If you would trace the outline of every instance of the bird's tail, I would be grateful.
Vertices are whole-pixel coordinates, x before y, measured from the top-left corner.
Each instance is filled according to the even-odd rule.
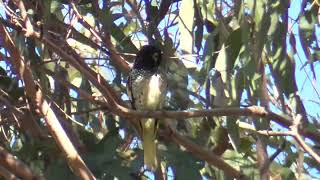
[[[144,163],[147,168],[148,169],[154,171],[156,170],[157,166],[156,145],[156,139],[155,141],[156,133],[156,123],[154,119],[150,118],[146,119],[141,120],[142,130],[142,140],[144,152]]]

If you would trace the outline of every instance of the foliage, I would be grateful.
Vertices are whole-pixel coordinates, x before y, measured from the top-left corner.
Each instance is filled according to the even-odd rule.
[[[303,118],[303,125],[317,134],[319,111],[306,108],[319,106],[319,93],[312,97],[309,92],[317,92],[316,81],[316,68],[319,52],[316,30],[318,7],[316,3],[304,1],[300,4],[301,12],[295,12],[300,15],[292,21],[289,13],[290,1],[246,0],[242,1],[186,0],[116,0],[106,1],[98,0],[90,1],[82,0],[75,4],[71,1],[59,0],[22,0],[35,31],[42,37],[38,38],[25,36],[23,28],[17,28],[17,23],[24,28],[24,23],[18,6],[12,1],[1,2],[1,23],[6,26],[14,43],[32,70],[33,76],[41,88],[69,137],[94,175],[100,179],[130,179],[151,177],[150,172],[144,171],[141,145],[135,127],[125,118],[117,115],[106,105],[100,105],[106,102],[102,92],[91,79],[59,52],[47,45],[42,38],[49,37],[55,40],[54,44],[68,53],[77,55],[80,66],[86,66],[98,74],[96,78],[100,84],[100,78],[105,79],[123,104],[129,106],[125,85],[128,71],[118,58],[132,64],[134,55],[143,44],[155,43],[163,50],[168,72],[169,92],[166,101],[165,110],[213,109],[219,107],[236,107],[240,108],[255,105],[263,106],[274,112],[292,117],[301,114]],[[301,177],[310,178],[319,174],[319,165],[317,161],[305,153],[299,144],[292,138],[285,136],[266,136],[258,134],[259,130],[287,131],[291,127],[282,127],[273,119],[253,117],[239,117],[231,113],[227,116],[170,120],[173,127],[181,134],[190,139],[199,146],[219,156],[226,162],[252,179],[259,179],[265,175],[276,178],[289,179]],[[51,136],[44,120],[32,107],[24,89],[25,85],[19,78],[7,58],[13,56],[1,45],[0,78],[0,115],[0,144],[36,172],[43,175],[47,179],[71,179],[75,177],[59,147]],[[164,173],[168,179],[226,179],[231,178],[228,173],[189,153],[186,149],[161,135],[167,128],[161,123],[158,140],[158,153]],[[307,144],[316,150],[320,143],[309,137]],[[303,73],[299,69],[304,69],[307,74],[306,85],[299,76]],[[60,46],[65,41],[72,48],[73,52]],[[309,96],[305,98],[299,97],[299,92]],[[267,164],[267,171],[263,171],[262,164]],[[89,97],[82,96],[79,91],[89,94]],[[260,160],[260,155],[265,156],[267,160]],[[301,53],[307,58],[301,60]],[[261,149],[256,143],[263,143]],[[301,48],[297,49],[297,44],[302,44]],[[293,34],[293,27],[298,35]]]

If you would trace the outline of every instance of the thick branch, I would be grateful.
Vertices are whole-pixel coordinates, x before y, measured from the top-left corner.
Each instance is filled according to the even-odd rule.
[[[0,166],[0,177],[2,177],[6,179],[7,180],[18,180],[18,178],[8,170],[4,167],[1,165]]]
[[[116,66],[117,67],[123,72],[128,73],[130,69],[130,68],[127,62],[120,56],[118,51],[117,51],[115,46],[113,44],[111,40],[111,37],[109,33],[108,32],[105,36],[104,41],[106,46],[110,53],[110,55],[109,55],[113,62]]]
[[[18,176],[23,178],[24,179],[35,179],[37,180],[44,179],[44,178],[36,173],[32,170],[25,164],[21,161],[16,158],[2,147],[0,145],[0,161],[1,165],[11,172],[12,172]]]
[[[180,111],[135,111],[118,106],[116,110],[116,112],[118,111],[122,111],[122,116],[134,116],[138,118],[145,117],[164,118],[181,119],[198,117],[213,116],[251,116],[260,117],[275,121],[281,125],[287,127],[291,125],[292,119],[288,116],[283,115],[279,115],[268,110],[262,107],[257,106],[253,106],[245,108],[234,107],[224,108],[218,108],[207,110],[208,109],[202,110]]]

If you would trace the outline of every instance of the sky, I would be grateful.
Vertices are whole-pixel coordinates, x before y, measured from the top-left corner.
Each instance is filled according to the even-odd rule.
[[[289,23],[294,24],[292,28],[293,33],[295,36],[297,53],[294,57],[296,64],[296,69],[295,74],[297,85],[298,85],[299,93],[304,102],[307,112],[312,115],[316,115],[319,111],[318,109],[320,108],[319,104],[320,101],[318,93],[319,91],[319,83],[318,79],[320,67],[318,62],[314,62],[315,73],[316,71],[316,77],[312,76],[311,70],[309,65],[303,66],[308,60],[303,50],[301,42],[299,36],[300,36],[299,27],[299,22],[297,21],[299,14],[300,16],[302,11],[301,6],[302,0],[293,0],[289,9],[288,16],[289,14]],[[318,35],[320,34],[319,28],[319,24],[315,24],[314,27]],[[317,37],[316,41],[319,41],[320,36],[315,36]],[[317,104],[311,101],[311,100],[318,102]],[[288,51],[291,50],[289,45]],[[287,41],[288,43],[288,36]]]

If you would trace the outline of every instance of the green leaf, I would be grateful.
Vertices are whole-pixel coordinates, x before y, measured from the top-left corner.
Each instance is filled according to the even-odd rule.
[[[186,152],[181,150],[180,148],[175,145],[168,145],[167,148],[168,148],[166,152],[164,152],[164,156],[163,156],[168,163],[168,166],[172,166],[173,169],[175,173],[175,176],[179,179],[201,179],[200,169],[204,166],[204,163],[198,160],[192,155]]]
[[[215,39],[216,41],[217,32],[214,32],[210,33],[206,40],[204,47],[203,54],[202,58],[201,59],[204,63],[208,63],[212,58],[214,54],[215,48],[217,45]],[[213,63],[215,62],[213,58]]]
[[[77,178],[72,172],[69,167],[67,163],[64,159],[55,159],[47,168],[47,169],[45,173],[45,178],[49,180],[64,179],[77,179]]]
[[[299,26],[300,30],[302,30],[304,32],[308,32],[313,31],[314,28],[317,23],[318,19],[317,21],[317,12],[314,10],[308,10],[310,11],[305,11],[305,12],[304,16],[300,16],[299,21]]]
[[[182,62],[180,61],[169,61],[168,64],[168,71],[170,75],[166,78],[168,78],[168,86],[171,91],[171,101],[172,105],[178,109],[186,109],[188,106],[190,100],[189,99],[189,93],[185,90],[187,90],[188,82],[188,72],[186,68]]]
[[[197,48],[197,52],[199,53],[201,49],[202,45],[204,29],[204,25],[200,10],[199,4],[195,4],[195,18],[194,16],[195,20],[195,31],[194,35],[195,39],[195,47]]]
[[[97,12],[93,12],[93,13],[95,16],[102,24],[105,31],[111,33],[112,37],[116,40],[117,44],[115,44],[127,53],[135,53],[137,52],[137,48],[136,47],[133,43],[128,35],[124,33],[122,28],[120,27],[123,25],[118,25],[113,21],[116,20],[112,18],[114,18],[109,10],[106,10],[106,12],[102,11]]]
[[[121,147],[122,140],[120,138],[117,131],[111,131],[92,149],[95,151],[90,152],[85,158],[89,166],[91,170],[92,169],[94,174],[101,179],[108,179],[112,178],[125,179],[131,179],[131,174],[137,174],[140,170],[142,163],[142,159],[138,159],[133,151],[121,152],[123,151],[118,150],[118,147]],[[140,166],[135,165],[136,161],[140,162]]]
[[[273,176],[280,175],[282,179],[295,179],[295,175],[290,168],[283,167],[277,163],[273,162],[270,166],[270,169],[272,173],[273,174],[275,175]]]
[[[267,36],[273,35],[275,32],[279,24],[279,13],[277,12],[275,12],[271,14],[270,19],[270,23],[271,23],[267,34],[269,35]]]
[[[51,3],[50,8],[50,12],[53,13],[54,13],[61,10],[63,6],[59,0],[47,0],[49,4],[50,1]]]
[[[227,39],[227,40],[222,46],[219,52],[219,54],[215,63],[215,67],[221,74],[224,83],[225,82],[226,82],[228,78],[226,78],[230,75],[228,75],[233,68],[236,60],[239,55],[240,49],[242,45],[241,35],[242,33],[240,28],[238,28],[232,32]]]
[[[248,158],[247,158],[236,152],[235,151],[227,150],[223,155],[223,159],[228,163],[234,168],[237,169],[241,169],[243,173],[250,177],[251,175],[252,179],[258,179],[260,178],[258,169],[256,167],[256,162],[253,161]]]
[[[199,0],[198,3],[200,6],[201,12],[203,19],[203,21],[208,21],[214,24],[215,25],[219,24],[218,23],[214,16],[215,15],[215,11],[216,7],[214,2],[216,1],[212,0]]]
[[[78,100],[76,109],[77,111],[78,112],[85,111],[91,108],[91,104],[90,102],[86,100],[80,100],[82,99]],[[90,83],[86,78],[82,78],[81,84],[79,88],[91,95],[92,93],[91,85]],[[82,115],[78,115],[76,116],[78,120],[82,123],[86,123],[91,121],[92,120],[87,112],[86,114]]]
[[[292,83],[294,82],[294,70],[289,58],[284,58],[286,59],[279,59],[275,60],[272,64],[272,66],[279,80],[280,89],[282,90],[287,97],[287,99],[290,95],[290,94],[294,93],[294,87]]]
[[[137,32],[135,31],[139,28],[138,24],[139,25],[137,21],[131,20],[133,21],[131,21],[127,24],[123,30],[123,33],[127,35],[134,33],[132,32]]]
[[[179,14],[179,22],[180,42],[180,46],[183,52],[187,53],[192,54],[193,50],[193,37],[194,17],[194,5],[193,1],[187,0],[182,0],[180,9]]]

